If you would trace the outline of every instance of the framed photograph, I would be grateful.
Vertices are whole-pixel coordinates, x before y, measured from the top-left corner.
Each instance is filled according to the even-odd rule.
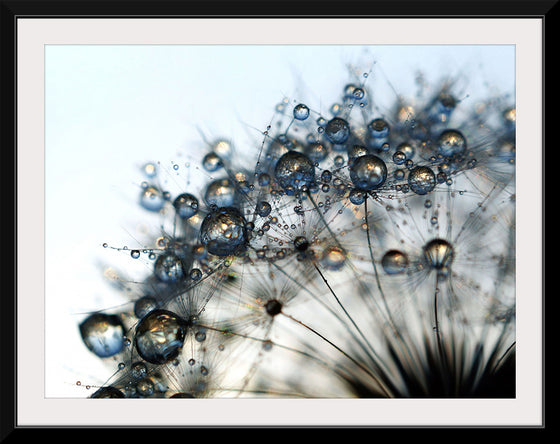
[[[2,143],[14,156],[14,292],[2,299],[2,439],[26,428],[308,427],[323,428],[545,428],[544,334],[544,77],[545,47],[554,31],[556,2],[427,2],[344,2],[344,13],[333,3],[293,2],[48,2],[2,1],[2,98]]]

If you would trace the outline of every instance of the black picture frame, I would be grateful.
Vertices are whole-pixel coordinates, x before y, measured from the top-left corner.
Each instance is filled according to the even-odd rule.
[[[289,18],[310,17],[436,18],[444,20],[448,18],[539,18],[543,24],[543,92],[545,84],[545,73],[550,71],[556,50],[555,39],[558,27],[558,6],[556,0],[542,1],[521,0],[457,1],[434,0],[428,1],[401,0],[336,2],[332,1],[203,1],[91,1],[67,0],[51,1],[1,0],[0,5],[1,52],[2,68],[0,103],[2,107],[1,121],[1,145],[8,154],[12,169],[9,218],[14,260],[10,262],[6,276],[12,288],[11,293],[6,292],[0,300],[1,321],[0,326],[1,355],[0,368],[0,440],[9,442],[26,437],[30,430],[45,429],[59,434],[58,427],[41,426],[31,427],[17,426],[17,355],[26,351],[16,349],[17,284],[17,256],[27,253],[18,250],[17,239],[17,207],[24,204],[17,201],[17,161],[21,162],[17,155],[16,120],[17,98],[15,85],[17,65],[16,36],[18,18],[67,18],[80,17],[97,18],[212,17],[238,17],[259,19],[265,17]],[[553,80],[546,83],[546,91],[543,95],[543,210],[545,188],[544,183],[546,134],[545,130],[546,122],[552,124],[557,106],[557,83]],[[543,423],[541,427],[521,427],[539,431],[546,429],[545,387],[543,370]],[[543,240],[543,320],[545,319],[544,300],[544,244]],[[550,53],[548,71],[546,65],[546,55]],[[543,237],[545,232],[543,211]]]

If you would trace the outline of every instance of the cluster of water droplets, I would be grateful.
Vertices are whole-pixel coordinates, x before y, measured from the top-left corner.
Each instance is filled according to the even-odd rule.
[[[472,396],[494,372],[512,343],[515,307],[514,285],[515,106],[510,97],[489,97],[488,103],[472,103],[456,95],[451,84],[443,83],[411,99],[396,96],[392,109],[380,109],[365,72],[342,88],[340,99],[326,114],[316,111],[311,104],[285,99],[275,106],[273,123],[255,137],[254,146],[241,152],[227,137],[208,144],[196,173],[209,177],[202,191],[186,187],[173,195],[158,182],[158,164],[146,163],[138,204],[147,212],[161,214],[173,228],[154,239],[155,247],[126,249],[132,260],[145,260],[151,271],[132,294],[130,308],[95,312],[78,326],[86,347],[97,357],[117,363],[114,375],[90,397],[133,397],[314,396]],[[281,359],[287,370],[266,364]],[[473,375],[464,369],[474,362]]]

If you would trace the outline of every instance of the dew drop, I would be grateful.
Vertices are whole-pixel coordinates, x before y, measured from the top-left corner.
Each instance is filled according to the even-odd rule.
[[[157,309],[152,311],[141,320],[137,326],[135,332],[135,346],[141,358],[148,362],[155,364],[163,364],[171,361],[177,357],[180,349],[183,344],[186,332],[187,322],[168,310]]]
[[[190,271],[190,278],[195,281],[196,281],[200,280],[202,276],[202,272],[200,269],[194,268]]]
[[[103,358],[113,356],[119,353],[123,348],[124,327],[119,317],[115,315],[96,313],[91,315],[82,322],[79,327],[82,339],[89,350],[99,357]]]
[[[383,184],[387,177],[387,168],[385,162],[380,158],[371,154],[358,157],[352,164],[350,168],[350,177],[356,188],[367,191],[377,188]]]
[[[170,283],[176,282],[185,276],[185,272],[182,260],[176,255],[170,252],[165,252],[158,257],[154,265],[154,274],[161,282]]]
[[[386,273],[390,275],[402,273],[407,267],[409,262],[406,254],[398,250],[388,250],[384,255],[381,262],[383,268]]]
[[[182,219],[186,219],[190,218],[195,215],[198,211],[199,204],[198,199],[194,196],[188,193],[183,193],[176,197],[173,203],[177,216]]]
[[[322,264],[326,269],[336,271],[341,269],[345,263],[347,256],[346,252],[342,248],[335,246],[329,246],[323,251],[322,258]]]
[[[221,158],[214,152],[209,152],[211,153],[206,154],[203,159],[202,161],[202,165],[205,170],[209,172],[214,172],[218,170],[223,166]]]
[[[283,155],[278,161],[275,168],[275,176],[282,188],[287,192],[287,188],[300,189],[304,186],[310,185],[315,179],[315,169],[314,165],[311,161],[305,154],[295,151],[290,151]]]
[[[447,157],[451,157],[461,155],[465,152],[467,147],[467,143],[465,138],[463,134],[457,130],[450,129],[442,132],[439,137],[437,142],[438,146],[438,151],[442,156]]]
[[[345,143],[348,139],[350,135],[350,130],[349,125],[347,121],[341,118],[335,117],[328,122],[325,128],[325,134],[329,141],[335,144],[341,144]]]
[[[429,267],[439,270],[449,266],[453,260],[454,254],[452,245],[447,240],[436,238],[427,243],[423,248],[425,261]]]
[[[265,201],[259,201],[257,204],[255,212],[260,216],[263,217],[267,217],[270,213],[272,208],[270,204],[271,203],[269,203]]]
[[[219,256],[227,256],[241,253],[246,250],[248,243],[248,238],[247,223],[244,217],[238,209],[234,207],[224,207],[211,212],[206,216],[201,225],[200,232],[200,241],[210,253]]]
[[[424,166],[419,166],[411,170],[408,177],[408,184],[411,190],[415,193],[419,195],[424,195],[430,192],[434,189],[436,184],[436,180],[434,172],[428,167]]]
[[[164,207],[165,201],[163,194],[159,189],[154,186],[148,186],[142,190],[140,197],[140,204],[144,209],[155,212],[159,211]]]
[[[293,110],[293,114],[294,118],[301,121],[305,120],[309,117],[310,111],[308,107],[304,104],[300,103],[300,104],[296,105]]]

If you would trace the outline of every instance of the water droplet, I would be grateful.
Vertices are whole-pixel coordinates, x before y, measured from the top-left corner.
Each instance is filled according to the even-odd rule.
[[[457,103],[455,98],[451,95],[442,91],[438,98],[437,106],[440,113],[447,117],[448,117],[455,108]]]
[[[172,283],[176,282],[185,276],[185,272],[182,260],[176,255],[170,252],[165,252],[158,257],[154,265],[154,274],[161,282]]]
[[[341,118],[335,117],[328,122],[325,128],[325,134],[329,141],[335,144],[341,144],[345,143],[348,139],[350,135],[350,130],[349,125],[347,121]]]
[[[375,138],[385,138],[389,135],[390,129],[389,124],[383,119],[379,118],[371,121],[368,126],[368,130],[371,136]]]
[[[188,193],[183,193],[176,197],[173,203],[177,216],[183,219],[187,219],[197,214],[199,204],[198,199],[194,196]]]
[[[461,155],[466,151],[467,147],[467,143],[465,138],[462,133],[457,130],[450,129],[442,132],[439,137],[437,142],[439,155],[440,154],[445,157],[451,157]]]
[[[201,225],[200,232],[200,238],[201,244],[205,246],[209,253],[219,256],[227,256],[241,253],[246,250],[248,242],[247,223],[244,217],[238,209],[233,207],[224,207],[211,212],[206,216]]]
[[[195,336],[195,340],[198,342],[204,342],[206,339],[206,335],[205,331],[201,330],[201,331],[196,332]]]
[[[400,165],[404,163],[407,159],[406,160],[406,156],[403,152],[399,151],[396,151],[393,155],[392,157],[393,161],[396,165]]]
[[[137,259],[140,257],[140,251],[138,250],[131,250],[130,254],[132,258]]]
[[[165,201],[163,194],[159,189],[154,186],[148,186],[142,190],[140,197],[140,205],[147,210],[155,212],[159,211],[164,207]]]
[[[213,151],[219,158],[227,160],[231,159],[233,152],[233,147],[232,143],[226,140],[219,140],[213,144]]]
[[[157,309],[152,311],[142,319],[136,327],[135,336],[135,346],[141,358],[148,362],[155,364],[163,364],[171,361],[176,358],[183,344],[186,332],[187,322],[168,310]]]
[[[306,237],[302,236],[297,236],[294,240],[294,246],[295,250],[300,252],[304,252],[309,248],[310,244]]]
[[[406,159],[410,160],[414,157],[415,153],[415,149],[410,143],[406,142],[399,144],[396,150],[404,154]]]
[[[206,203],[210,206],[225,207],[229,207],[235,204],[236,198],[236,191],[234,186],[229,179],[219,179],[210,183],[206,189],[205,198]]]
[[[403,180],[405,176],[405,171],[401,169],[398,169],[394,171],[393,176],[395,179],[396,180]]]
[[[306,120],[309,116],[310,111],[308,107],[304,104],[300,103],[300,104],[296,105],[293,110],[293,114],[294,118],[301,121]]]
[[[330,183],[330,182],[332,179],[332,174],[330,170],[324,170],[321,174],[321,181],[325,183]]]
[[[296,151],[290,151],[283,155],[278,161],[275,168],[275,176],[282,188],[287,192],[289,188],[294,189],[300,189],[304,186],[310,185],[315,179],[315,168],[313,162],[305,155]]]
[[[200,269],[194,268],[190,271],[190,276],[192,280],[197,281],[201,279],[202,277],[202,272]]]
[[[361,88],[357,87],[353,89],[353,98],[357,100],[358,100],[362,99],[365,95],[365,91]]]
[[[203,159],[202,161],[202,165],[205,170],[209,172],[214,172],[221,168],[223,165],[220,157],[214,152],[209,152],[211,153],[206,154]]]
[[[155,164],[151,163],[146,163],[143,168],[144,174],[148,177],[155,177],[157,173],[157,169]]]
[[[386,273],[390,275],[402,273],[407,267],[409,262],[406,254],[398,250],[388,250],[384,255],[381,262],[383,268]]]
[[[103,358],[113,356],[120,352],[123,348],[124,327],[119,316],[100,313],[96,313],[91,315],[82,322],[79,327],[82,339],[89,350],[99,357]]]
[[[153,381],[150,378],[146,377],[139,381],[136,385],[136,389],[138,394],[143,397],[148,397],[154,394],[155,389]]]
[[[423,248],[425,261],[429,267],[439,270],[443,269],[445,267],[449,267],[454,257],[454,253],[452,245],[447,240],[436,238],[427,243]]]
[[[345,263],[347,256],[346,252],[342,248],[335,246],[329,246],[323,251],[322,256],[322,264],[326,269],[336,271],[341,269]]]
[[[145,363],[141,361],[136,361],[138,362],[133,363],[131,369],[131,376],[135,379],[141,379],[145,377],[146,377],[148,371],[147,367]]]
[[[385,162],[380,158],[374,155],[369,154],[357,158],[352,164],[350,168],[350,177],[356,188],[367,191],[377,188],[383,184],[387,177],[387,168]]]
[[[258,178],[258,182],[260,186],[265,186],[269,185],[271,179],[270,176],[266,173],[261,173]]]
[[[410,171],[408,178],[408,183],[411,190],[415,193],[419,195],[424,195],[430,192],[435,188],[436,182],[435,175],[433,171],[428,167],[424,166],[419,166]]]
[[[268,202],[264,201],[259,201],[256,206],[256,210],[255,211],[259,216],[263,217],[267,217],[271,212],[272,207],[271,206]]]
[[[365,200],[368,194],[364,191],[359,189],[352,189],[349,194],[349,200],[355,205],[361,205]]]

